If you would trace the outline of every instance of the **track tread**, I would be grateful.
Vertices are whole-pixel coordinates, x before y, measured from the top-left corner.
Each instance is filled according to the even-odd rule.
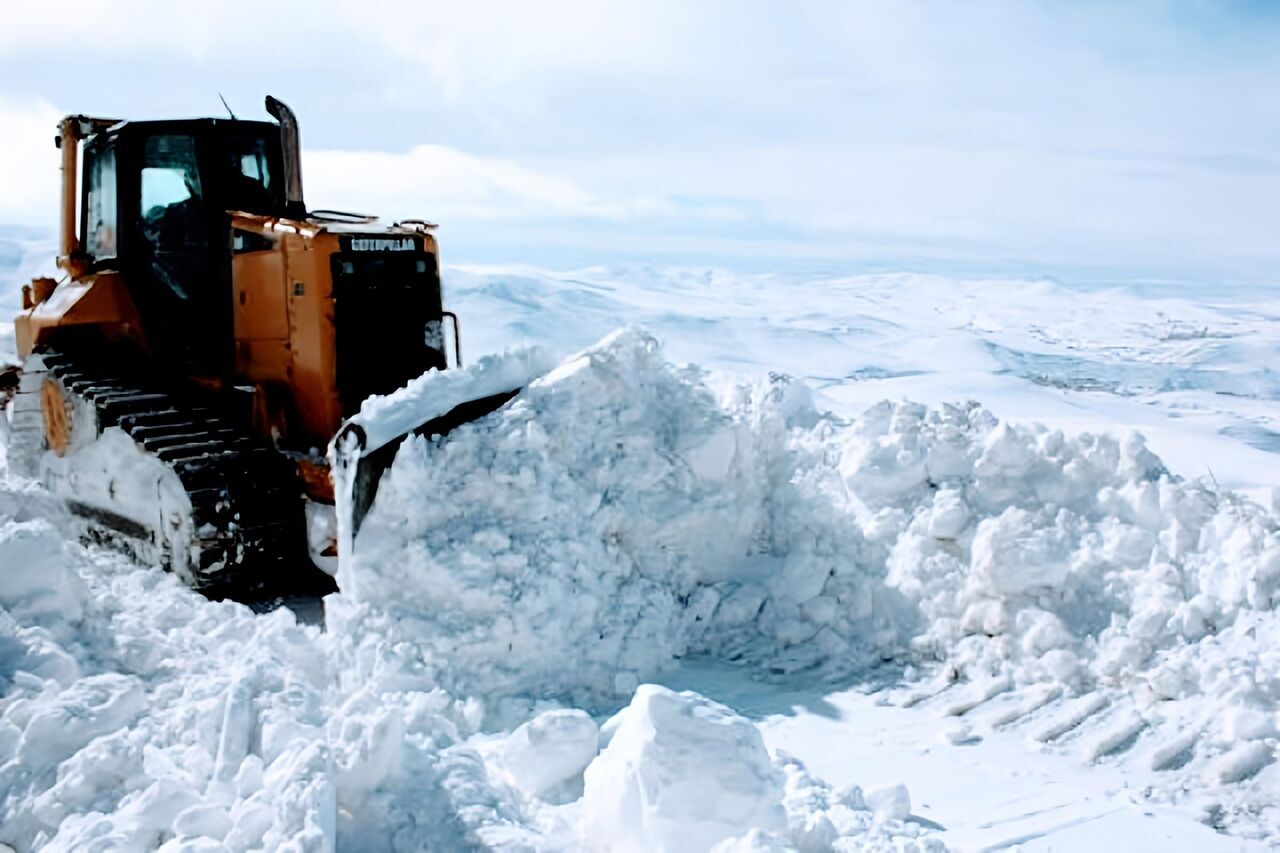
[[[46,350],[40,352],[47,375],[59,379],[66,390],[95,406],[99,428],[118,427],[136,441],[138,445],[173,469],[189,494],[197,555],[193,561],[196,587],[208,595],[237,597],[257,589],[288,585],[288,578],[302,565],[309,571],[302,492],[293,463],[242,428],[214,394],[179,380],[167,382],[145,368],[126,364],[104,363],[99,355],[80,357],[75,352]]]

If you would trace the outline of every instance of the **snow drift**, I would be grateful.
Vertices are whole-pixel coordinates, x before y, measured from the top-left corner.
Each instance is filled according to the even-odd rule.
[[[816,411],[803,385],[775,376],[748,386],[723,385],[697,368],[671,366],[652,337],[631,329],[614,334],[531,383],[512,405],[438,443],[414,441],[401,450],[339,580],[345,592],[334,611],[343,632],[380,638],[357,664],[368,676],[405,657],[448,690],[464,695],[556,698],[599,709],[693,654],[746,664],[763,677],[802,672],[826,678],[901,678],[911,685],[896,699],[909,704],[945,690],[955,692],[944,713],[961,716],[1005,693],[1017,700],[1002,712],[1004,725],[1036,712],[1054,715],[1035,736],[1046,743],[1088,732],[1085,757],[1097,761],[1143,741],[1151,766],[1222,784],[1250,778],[1272,764],[1276,747],[1280,662],[1269,650],[1280,634],[1280,524],[1275,513],[1230,493],[1172,476],[1135,433],[1123,438],[1003,424],[975,403],[932,407],[882,402],[850,422]]]
[[[679,657],[699,652],[753,663],[775,672],[808,667],[848,673],[893,657],[905,664],[944,659],[967,677],[1007,676],[1019,682],[1055,680],[1079,691],[1146,672],[1177,697],[1199,687],[1167,676],[1162,652],[1213,640],[1239,620],[1269,618],[1280,595],[1280,527],[1274,514],[1234,496],[1171,476],[1136,434],[1118,439],[1004,425],[974,403],[933,409],[907,403],[875,405],[852,423],[816,411],[803,385],[775,376],[751,386],[715,387],[707,373],[666,363],[655,339],[633,330],[618,332],[535,381],[508,407],[439,444],[417,439],[400,451],[339,580],[352,611],[412,643],[443,684],[464,691],[557,695],[574,688],[604,696],[653,677]]]
[[[361,606],[335,609],[341,631],[363,631],[411,642],[444,686],[466,692],[609,698],[659,674],[679,656],[703,651],[792,669],[854,654],[859,662],[894,647],[911,615],[876,573],[876,560],[860,530],[832,510],[842,484],[827,443],[836,423],[816,413],[803,386],[781,377],[718,398],[697,368],[676,368],[664,361],[656,341],[635,330],[618,333],[536,380],[509,406],[437,445],[418,438],[402,448],[338,577],[344,600]]]
[[[1222,820],[1266,820],[1277,733],[1280,525],[1273,511],[1169,474],[1137,437],[1075,436],[1002,424],[976,404],[936,407],[884,402],[850,422],[817,411],[803,384],[775,376],[741,387],[666,361],[652,337],[626,329],[538,377],[511,405],[439,442],[406,441],[338,578],[344,592],[327,601],[328,631],[297,625],[287,610],[259,616],[238,605],[203,601],[163,574],[69,542],[56,503],[20,483],[0,495],[0,840],[23,849],[344,849],[619,848],[635,838],[656,847],[686,838],[725,849],[936,849],[902,789],[833,791],[789,756],[766,753],[754,725],[704,698],[645,685],[691,654],[733,661],[760,675],[896,679],[885,701],[940,700],[955,717],[1009,695],[1008,721],[1040,711],[1036,737],[1050,744],[1092,728],[1084,745],[1092,761],[1148,741],[1151,766],[1180,774],[1168,790],[1237,786],[1258,792]],[[536,363],[525,353],[474,368],[498,377]],[[415,403],[405,396],[368,407],[402,419]],[[406,393],[428,400],[434,378],[427,376]],[[731,796],[702,796],[731,776]]]

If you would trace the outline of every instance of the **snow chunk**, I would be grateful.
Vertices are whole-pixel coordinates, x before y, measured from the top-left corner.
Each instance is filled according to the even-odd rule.
[[[966,529],[971,516],[970,511],[961,493],[954,489],[945,489],[938,492],[934,498],[929,521],[929,534],[935,538],[954,540]]]
[[[678,693],[648,683],[639,688],[629,707],[624,709],[608,746],[585,772],[584,829],[591,843],[617,850],[707,850],[752,828],[768,833],[787,830],[783,801],[783,779],[770,761],[757,727],[727,708],[691,692]]]
[[[903,821],[911,815],[911,805],[910,798],[907,788],[900,784],[894,784],[868,789],[864,794],[866,803],[875,814],[883,820],[892,820]]]
[[[598,753],[600,735],[599,728],[589,715],[578,709],[547,711],[520,726],[503,740],[496,750],[495,761],[512,782],[528,796],[546,799],[557,789],[578,788],[577,792],[570,790],[568,799],[575,799],[580,792],[583,772]]]
[[[70,567],[62,537],[46,522],[37,520],[24,522],[0,519],[0,606],[8,610],[15,618],[37,623],[77,622],[83,614],[85,593],[80,579]]]

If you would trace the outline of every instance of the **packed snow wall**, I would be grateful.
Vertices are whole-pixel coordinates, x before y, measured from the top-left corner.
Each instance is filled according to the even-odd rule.
[[[974,403],[932,409],[908,403],[880,403],[851,423],[817,412],[804,385],[776,376],[748,386],[719,386],[701,370],[666,363],[654,338],[624,329],[538,378],[508,407],[437,442],[411,440],[401,451],[338,579],[344,594],[331,611],[342,629],[395,638],[389,645],[456,692],[601,699],[659,675],[683,655],[704,654],[754,665],[762,672],[858,673],[889,659],[908,666],[946,661],[951,679],[1001,678],[1012,684],[1048,681],[1081,692],[1141,675],[1160,696],[1239,695],[1247,706],[1276,700],[1280,677],[1270,656],[1246,656],[1248,672],[1186,661],[1188,645],[1222,645],[1235,626],[1261,620],[1241,643],[1277,630],[1273,611],[1280,588],[1280,525],[1273,511],[1171,476],[1136,434],[1124,439],[1004,425]],[[365,666],[385,666],[386,655],[368,654]]]

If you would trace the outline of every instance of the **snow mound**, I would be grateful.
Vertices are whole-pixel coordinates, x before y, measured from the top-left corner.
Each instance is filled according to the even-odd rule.
[[[1018,704],[1000,710],[1003,724],[1035,716],[1040,740],[1051,745],[1083,737],[1086,760],[1106,760],[1140,743],[1156,752],[1151,762],[1224,783],[1251,778],[1273,762],[1280,697],[1280,664],[1270,651],[1280,635],[1280,522],[1275,513],[1218,488],[1172,476],[1136,433],[1122,438],[1003,424],[978,405],[876,404],[851,422],[817,412],[803,385],[776,376],[747,386],[720,385],[701,369],[669,365],[654,338],[634,329],[617,332],[529,384],[513,404],[439,442],[412,441],[400,451],[340,577],[342,631],[373,638],[356,667],[366,675],[406,661],[457,695],[555,697],[596,708],[660,675],[682,657],[699,654],[752,665],[757,672],[863,676],[889,660],[913,685],[900,700],[911,703],[950,689],[940,711],[957,718],[1011,696]]]
[[[0,840],[21,850],[154,850],[171,841],[189,847],[321,849],[333,835],[333,787],[319,699],[324,669],[314,629],[299,628],[285,611],[262,618],[237,605],[205,602],[169,576],[114,555],[92,554],[30,522],[0,522],[0,575],[8,591],[20,580],[22,596],[0,602]],[[40,543],[42,559],[10,563],[13,553],[28,556],[31,543]],[[43,605],[71,597],[80,605],[60,613]]]
[[[680,656],[703,650],[794,669],[854,648],[869,654],[894,646],[909,616],[896,606],[900,597],[871,572],[879,568],[858,527],[834,511],[833,495],[844,489],[825,440],[835,435],[835,422],[816,413],[803,385],[780,377],[718,396],[700,370],[667,364],[655,339],[633,329],[615,334],[531,383],[511,405],[439,442],[407,441],[383,482],[349,559],[338,570],[348,628],[409,643],[446,688],[464,693],[613,696],[659,674]]]
[[[885,580],[918,607],[928,627],[911,641],[915,659],[945,661],[940,686],[907,690],[903,702],[914,703],[932,690],[944,690],[938,707],[945,715],[964,716],[980,707],[1001,706],[992,720],[999,725],[1030,722],[1034,740],[1074,750],[1089,762],[1130,754],[1156,771],[1175,773],[1188,788],[1237,783],[1257,775],[1275,761],[1280,701],[1280,660],[1273,651],[1280,638],[1280,521],[1274,513],[1215,487],[1172,478],[1135,435],[1120,441],[1090,434],[1072,438],[1044,428],[987,424],[974,432],[962,465],[929,473],[928,481],[873,495],[885,514]],[[899,457],[914,443],[928,456],[944,438],[930,414],[883,408],[863,419],[906,428],[875,428],[874,450],[842,462],[855,491],[864,460],[894,446]],[[960,681],[974,682],[968,689],[948,686]]]
[[[656,845],[685,837],[722,850],[937,849],[901,788],[832,790],[789,756],[764,752],[755,726],[705,698],[644,685],[686,655],[701,654],[744,663],[755,673],[864,676],[887,661],[903,687],[884,696],[960,719],[956,741],[978,725],[1026,725],[1032,741],[1098,762],[1132,755],[1171,780],[1151,797],[1205,796],[1218,825],[1273,827],[1280,632],[1280,525],[1275,514],[1216,488],[1173,478],[1140,441],[1004,425],[978,406],[875,405],[851,423],[816,411],[803,385],[777,376],[741,387],[666,361],[652,337],[626,329],[539,376],[508,407],[437,442],[406,441],[338,579],[344,592],[327,601],[328,631],[297,625],[287,610],[259,616],[238,605],[205,601],[160,572],[78,545],[54,502],[24,484],[0,490],[0,841],[21,849],[564,849],[625,841],[600,829],[614,818]],[[367,411],[409,418],[427,402],[427,383]],[[484,368],[503,380],[539,367],[526,360]],[[600,729],[589,713],[620,702],[631,704]]]
[[[338,578],[354,615],[387,623],[451,689],[479,693],[627,692],[683,655],[704,653],[766,665],[772,670],[864,668],[886,656],[923,660],[946,658],[968,676],[1062,681],[1077,689],[1124,678],[1149,664],[1157,649],[1204,640],[1241,617],[1271,612],[1280,593],[1280,537],[1275,516],[1241,499],[1172,477],[1136,434],[1123,439],[1002,424],[975,404],[932,409],[907,403],[875,405],[850,424],[816,412],[803,385],[777,377],[752,385],[715,389],[706,373],[667,364],[656,341],[636,329],[617,333],[534,381],[509,407],[440,441],[405,444]]]
[[[809,775],[803,765],[788,755],[769,756],[757,727],[728,708],[699,695],[646,684],[637,689],[630,704],[604,726],[607,745],[586,769],[579,827],[582,849],[622,851],[748,850],[807,851],[883,849],[937,851],[945,849],[919,825],[907,822],[909,808],[890,815],[874,811],[856,785],[837,792]],[[898,799],[909,803],[905,790],[899,786]]]
[[[753,829],[776,834],[786,830],[782,774],[774,768],[757,727],[728,709],[695,694],[679,694],[654,685],[642,685],[614,725],[608,746],[585,772],[584,827],[588,839],[613,839],[620,843],[598,846],[621,851],[707,849]]]

